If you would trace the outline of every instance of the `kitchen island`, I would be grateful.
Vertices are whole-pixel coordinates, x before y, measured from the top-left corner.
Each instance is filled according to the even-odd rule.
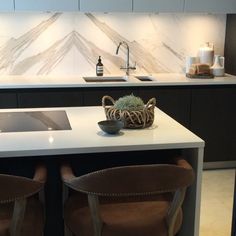
[[[194,184],[188,189],[185,202],[183,207],[184,211],[184,219],[183,226],[179,235],[182,236],[186,235],[199,236],[199,225],[200,203],[201,185],[203,158],[204,141],[174,120],[159,109],[155,108],[155,117],[154,124],[149,128],[137,130],[130,130],[124,129],[117,135],[109,135],[102,132],[98,127],[97,122],[106,118],[102,107],[65,107],[63,108],[11,109],[2,109],[0,113],[18,112],[51,111],[65,111],[68,117],[70,123],[71,129],[67,130],[53,130],[49,127],[48,131],[18,132],[0,132],[0,161],[6,159],[23,159],[27,157],[35,157],[45,159],[56,159],[63,155],[64,159],[68,158],[72,155],[76,154],[76,158],[85,158],[94,153],[111,153],[110,158],[113,158],[112,153],[120,152],[124,154],[140,151],[141,152],[168,150],[179,150],[192,166],[196,174],[196,178]],[[97,161],[103,162],[103,157]],[[135,164],[135,157],[133,161]]]
[[[225,77],[216,77],[213,79],[194,79],[186,78],[185,74],[171,73],[158,73],[146,76],[152,79],[151,81],[141,81],[133,75],[126,77],[122,74],[114,75],[105,75],[104,78],[118,78],[123,77],[127,80],[116,82],[87,82],[80,76],[29,76],[25,75],[21,76],[0,76],[0,108],[24,108],[47,107],[95,106],[101,105],[101,100],[104,95],[109,95],[116,99],[124,95],[133,94],[142,98],[146,103],[151,97],[156,97],[158,107],[190,130],[204,139],[207,145],[206,146],[204,156],[204,168],[208,169],[223,168],[234,168],[236,165],[236,150],[233,145],[236,141],[236,125],[235,127],[236,111],[234,108],[234,101],[236,101],[236,76],[225,74]],[[94,78],[93,75],[85,75]]]

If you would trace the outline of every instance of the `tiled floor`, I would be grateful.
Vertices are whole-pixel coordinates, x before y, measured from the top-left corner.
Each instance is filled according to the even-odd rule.
[[[212,170],[203,172],[202,193],[201,211],[200,228],[200,236],[230,236],[231,230],[231,223],[232,213],[234,182],[235,174],[235,170],[232,169],[228,170]]]

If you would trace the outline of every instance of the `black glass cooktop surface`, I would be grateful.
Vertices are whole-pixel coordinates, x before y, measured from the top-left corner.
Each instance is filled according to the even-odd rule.
[[[19,132],[36,131],[40,131],[63,130],[71,130],[71,128],[66,112],[62,110],[58,111],[44,111],[22,112],[0,112],[0,132]]]

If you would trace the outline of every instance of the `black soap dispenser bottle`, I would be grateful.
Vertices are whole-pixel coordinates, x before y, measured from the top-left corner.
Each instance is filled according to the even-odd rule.
[[[103,76],[103,66],[101,58],[101,56],[99,56],[98,63],[96,65],[96,75],[99,76]]]

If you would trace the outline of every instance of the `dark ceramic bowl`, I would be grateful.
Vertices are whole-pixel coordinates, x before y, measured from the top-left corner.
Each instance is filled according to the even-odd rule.
[[[121,128],[122,129],[124,127],[124,123],[122,121],[114,120],[104,120],[99,122],[98,123],[98,124],[101,130],[109,134],[115,134],[119,132]]]

